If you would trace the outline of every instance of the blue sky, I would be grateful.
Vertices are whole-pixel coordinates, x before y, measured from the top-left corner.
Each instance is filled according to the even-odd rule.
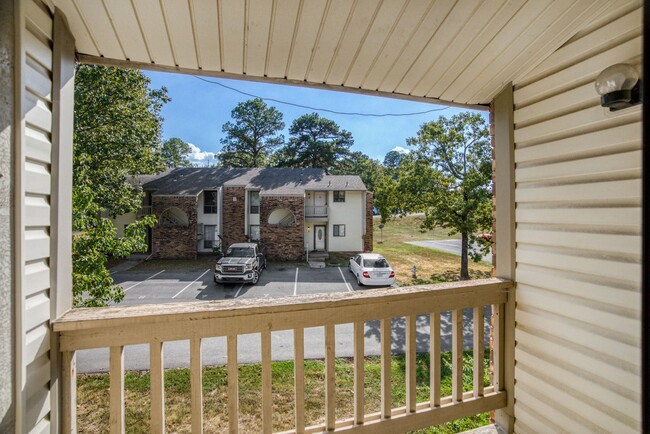
[[[252,98],[204,81],[190,75],[155,72],[145,72],[151,79],[153,88],[167,87],[171,101],[164,106],[162,113],[164,118],[163,139],[178,137],[195,146],[191,160],[202,165],[221,148],[220,140],[223,136],[222,125],[231,119],[231,111],[238,103]],[[313,107],[345,112],[374,113],[410,113],[442,108],[446,106],[387,98],[299,87],[203,77],[208,80],[219,82],[244,92],[265,98],[270,98]],[[436,119],[441,116],[449,117],[462,110],[450,106],[444,110],[420,115],[397,117],[380,117],[349,116],[322,112],[318,114],[333,120],[342,128],[351,132],[355,142],[350,150],[363,152],[371,157],[382,161],[386,153],[397,146],[406,147],[405,138],[414,136],[422,123]],[[266,101],[268,105],[276,107],[284,116],[285,127],[284,136],[288,139],[288,129],[292,121],[303,114],[317,111]]]

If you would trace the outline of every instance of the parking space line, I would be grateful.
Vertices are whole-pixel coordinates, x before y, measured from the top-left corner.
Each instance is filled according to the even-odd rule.
[[[142,283],[147,281],[160,274],[164,272],[166,270],[161,270],[163,271],[158,272],[144,280],[137,283],[126,289],[124,289],[124,293],[125,292],[141,284]]]
[[[234,297],[235,298],[237,298],[239,295],[244,285],[244,283],[241,283]]]
[[[293,296],[297,296],[297,289],[298,279],[299,269],[300,268],[296,267],[296,272],[295,276],[294,287]]]
[[[174,299],[179,295],[186,289],[203,277],[206,273],[207,273],[212,269],[208,269],[204,272],[192,282],[187,285],[175,295],[171,298]]]
[[[346,284],[346,287],[349,292],[352,292],[351,286],[350,285],[347,280],[346,280],[344,275],[340,267],[337,267],[345,284]]]

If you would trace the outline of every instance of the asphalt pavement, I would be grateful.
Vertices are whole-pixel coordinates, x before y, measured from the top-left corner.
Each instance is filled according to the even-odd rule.
[[[260,275],[260,280],[256,285],[242,284],[215,284],[211,269],[190,271],[178,270],[134,271],[128,270],[113,274],[114,281],[125,289],[125,298],[119,305],[136,305],[190,301],[285,297],[315,294],[361,291],[367,288],[359,286],[347,267],[332,267],[313,269],[304,266],[272,264]],[[109,348],[77,351],[77,369],[79,373],[103,372],[108,370]],[[189,340],[168,342],[164,344],[164,359],[166,368],[189,367]],[[258,363],[261,359],[259,334],[238,335],[238,363]],[[221,365],[226,363],[226,337],[204,339],[202,355],[204,365]],[[293,360],[293,330],[272,332],[272,360]],[[305,359],[324,359],[324,327],[305,329]],[[125,348],[125,369],[130,370],[149,370],[149,345],[132,345]],[[340,324],[335,327],[336,357],[353,357],[353,324]],[[365,326],[365,345],[366,355],[380,355],[380,321],[366,321]],[[392,322],[392,352],[400,355],[405,349],[405,318],[394,318]],[[417,317],[417,348],[419,352],[429,352],[429,315],[422,315]],[[441,317],[441,351],[449,351],[451,347],[450,312],[442,312]],[[467,308],[464,312],[464,347],[469,350],[472,345],[472,310]],[[485,345],[489,345],[489,325],[490,311],[488,306],[486,313],[485,334]]]

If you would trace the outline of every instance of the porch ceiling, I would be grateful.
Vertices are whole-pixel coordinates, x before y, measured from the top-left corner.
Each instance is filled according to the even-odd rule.
[[[487,104],[507,82],[515,81],[595,19],[638,2],[625,0],[460,0],[240,0],[110,0],[96,1],[74,0],[46,0],[64,12],[76,40],[76,48],[81,61],[233,77],[326,87],[435,101],[440,100],[464,105]]]

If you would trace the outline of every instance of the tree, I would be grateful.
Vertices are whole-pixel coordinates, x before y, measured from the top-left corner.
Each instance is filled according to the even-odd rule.
[[[284,142],[284,136],[278,133],[286,126],[282,120],[282,113],[275,108],[267,106],[263,99],[257,98],[240,103],[232,110],[231,115],[235,123],[229,122],[223,125],[222,130],[226,135],[221,141],[223,148],[217,155],[222,167],[266,167],[270,156],[276,148]]]
[[[399,168],[399,178],[393,186],[393,194],[402,212],[412,212],[425,211],[425,219],[421,228],[430,229],[437,227],[447,228],[451,234],[461,233],[461,279],[469,279],[468,258],[470,254],[477,261],[481,254],[473,248],[477,240],[477,233],[491,230],[492,222],[492,200],[491,181],[492,165],[489,132],[484,120],[479,114],[465,112],[453,116],[449,119],[442,117],[437,120],[423,124],[415,137],[408,139],[407,143],[415,148],[413,156],[402,161]]]
[[[187,158],[187,154],[191,153],[191,149],[189,144],[179,138],[174,137],[163,142],[161,149],[162,157],[167,168],[184,167],[192,167],[191,161]]]
[[[404,152],[401,152],[397,150],[390,150],[385,156],[383,161],[383,165],[388,168],[394,169],[398,168],[401,163],[406,158],[408,154]]]
[[[73,264],[73,292],[75,306],[103,306],[112,301],[120,301],[123,297],[123,290],[114,284],[106,267],[108,256],[125,256],[135,251],[144,250],[146,229],[155,223],[155,216],[149,216],[128,226],[123,237],[118,238],[110,217],[137,211],[142,206],[143,190],[133,187],[128,181],[131,175],[156,173],[165,167],[159,147],[162,119],[159,112],[168,99],[166,89],[149,90],[150,81],[141,71],[86,65],[79,65],[75,80],[75,99],[73,153]]]
[[[336,166],[332,169],[332,174],[337,175],[358,175],[362,180],[370,192],[373,192],[377,181],[383,174],[383,168],[379,161],[372,159],[361,152],[351,152],[342,159],[337,162]]]
[[[281,167],[312,168],[322,168],[328,173],[332,172],[341,159],[349,154],[349,149],[354,143],[351,133],[340,128],[334,121],[321,117],[316,113],[304,115],[294,120],[289,130],[290,136],[289,142],[279,150],[274,158],[274,164]]]

